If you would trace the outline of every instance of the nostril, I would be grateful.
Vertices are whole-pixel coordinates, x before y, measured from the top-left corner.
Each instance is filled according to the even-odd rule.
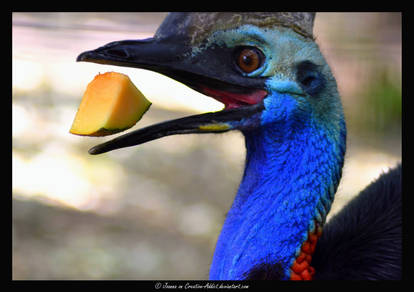
[[[108,51],[107,49],[107,54],[114,56],[125,58],[129,57],[128,56],[127,52],[125,50],[113,49],[109,49]]]

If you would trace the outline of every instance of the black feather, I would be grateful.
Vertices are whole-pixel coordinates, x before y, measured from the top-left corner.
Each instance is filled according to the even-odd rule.
[[[284,270],[282,265],[278,263],[274,264],[264,263],[262,263],[257,265],[250,270],[245,277],[245,280],[280,280],[283,278],[284,274]]]
[[[326,224],[313,256],[312,265],[316,269],[315,279],[343,279],[366,280],[396,280],[401,279],[402,251],[402,219],[401,164],[387,173],[382,175],[365,189]]]

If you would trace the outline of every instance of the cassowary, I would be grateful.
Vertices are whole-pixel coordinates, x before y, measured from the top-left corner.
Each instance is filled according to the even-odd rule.
[[[366,189],[328,223],[325,222],[341,177],[346,145],[346,125],[336,81],[313,36],[314,13],[274,13],[170,13],[153,36],[149,39],[116,41],[79,55],[77,61],[83,61],[148,69],[169,76],[204,94],[216,99],[226,105],[222,111],[191,116],[161,123],[128,133],[92,148],[89,153],[97,154],[124,147],[133,146],[169,135],[193,133],[220,133],[238,129],[245,136],[246,160],[243,177],[233,203],[228,213],[217,242],[208,277],[215,280],[272,279],[290,280],[329,279],[399,279],[401,275],[401,166],[382,176]]]

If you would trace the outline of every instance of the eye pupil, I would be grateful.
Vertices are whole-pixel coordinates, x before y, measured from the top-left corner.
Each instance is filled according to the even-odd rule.
[[[253,59],[254,57],[253,58],[250,52],[248,52],[250,53],[246,55],[242,55],[242,60],[243,64],[247,66],[251,65],[254,61]]]
[[[238,66],[243,72],[248,73],[252,72],[261,66],[261,57],[257,49],[251,48],[245,48],[241,50],[240,50],[237,57],[237,64]]]

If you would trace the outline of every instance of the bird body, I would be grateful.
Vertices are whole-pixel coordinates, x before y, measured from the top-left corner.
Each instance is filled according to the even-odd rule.
[[[316,269],[315,279],[344,280],[348,279],[359,280],[398,280],[402,278],[402,211],[401,164],[382,174],[382,175],[362,191],[325,225],[322,235],[316,247],[312,263]]]
[[[222,111],[197,115],[158,124],[129,133],[92,148],[89,153],[97,154],[119,148],[133,146],[168,135],[194,133],[219,133],[237,129],[244,134],[246,146],[246,163],[242,181],[218,239],[210,270],[210,279],[219,280],[265,279],[306,280],[327,275],[329,279],[336,273],[355,278],[355,273],[323,269],[335,265],[322,255],[324,250],[318,249],[319,242],[339,252],[331,257],[347,262],[347,258],[338,256],[341,252],[341,242],[333,240],[337,245],[332,248],[327,241],[336,234],[340,239],[342,234],[331,231],[345,229],[346,223],[338,229],[338,223],[329,223],[328,235],[324,235],[324,225],[341,177],[346,145],[346,128],[343,111],[335,79],[312,34],[314,13],[173,13],[168,16],[152,38],[144,40],[129,40],[110,43],[98,49],[82,53],[77,60],[150,69],[172,77],[203,93],[223,102],[225,106]],[[360,216],[365,207],[360,207],[339,217],[352,221],[352,216]],[[393,259],[399,259],[401,248],[396,240]],[[384,196],[364,195],[370,199],[360,201],[383,200]],[[393,278],[398,277],[398,273],[378,273],[379,277],[386,274]],[[398,215],[393,212],[393,222],[398,226]],[[389,266],[386,261],[379,267],[385,269]],[[368,218],[373,218],[380,215],[373,213]],[[376,278],[373,274],[369,274],[368,278]],[[332,222],[339,222],[344,219],[336,219]],[[390,266],[396,267],[394,260]]]

